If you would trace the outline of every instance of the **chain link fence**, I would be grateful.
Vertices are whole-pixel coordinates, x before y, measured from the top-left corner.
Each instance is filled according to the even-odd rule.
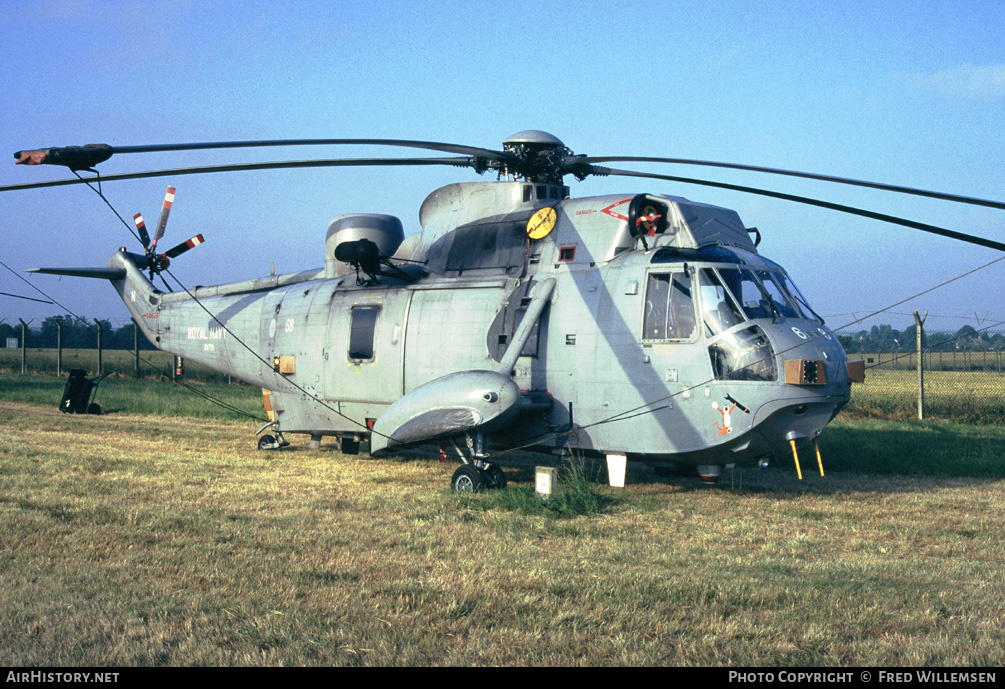
[[[956,332],[924,332],[924,343],[921,354],[923,395],[919,391],[918,356],[916,349],[916,335],[912,332],[880,343],[871,337],[845,336],[841,338],[850,359],[863,359],[866,367],[866,383],[853,385],[851,410],[861,414],[908,419],[919,419],[919,398],[923,400],[924,419],[938,418],[970,423],[1005,425],[1005,332],[988,330],[981,331],[968,327]]]
[[[1005,425],[1005,331],[978,330],[968,326],[956,332],[926,332],[922,356],[924,388],[924,418],[946,419],[969,423]],[[95,327],[85,335],[88,344],[57,349],[48,345],[41,333],[28,330],[26,346],[22,348],[19,328],[0,326],[0,369],[7,371],[66,375],[70,369],[81,368],[95,376],[115,370],[122,375],[158,378],[182,376],[186,379],[210,382],[233,382],[229,377],[202,366],[184,362],[180,373],[172,354],[142,348],[146,343],[135,335],[131,323],[107,334],[99,357]],[[861,415],[909,420],[919,418],[918,358],[915,333],[910,329],[900,332],[881,326],[872,330],[839,337],[850,359],[862,359],[866,367],[866,383],[853,385],[850,412]],[[141,345],[138,362],[134,348],[137,344]]]
[[[118,375],[156,379],[176,379],[220,383],[237,383],[231,377],[201,365],[184,360],[178,360],[174,355],[158,350],[140,349],[137,356],[136,350],[116,348],[103,348],[99,351],[96,344],[91,347],[69,347],[57,348],[32,346],[30,337],[25,347],[21,346],[20,338],[1,338],[0,343],[0,371],[67,376],[71,369],[83,369],[91,376],[114,372]]]

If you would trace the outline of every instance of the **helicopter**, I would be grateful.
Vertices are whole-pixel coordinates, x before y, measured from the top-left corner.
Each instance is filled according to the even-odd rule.
[[[749,192],[859,215],[1005,251],[1003,243],[893,216],[765,189],[600,166],[615,161],[702,165],[816,179],[1005,209],[1001,202],[775,168],[670,158],[578,156],[553,134],[527,129],[505,139],[501,151],[439,142],[378,139],[307,139],[114,147],[101,144],[18,151],[17,163],[66,165],[78,178],[3,187],[2,191],[81,183],[256,169],[375,165],[449,165],[498,174],[495,181],[457,182],[432,191],[419,208],[420,232],[406,236],[400,218],[372,212],[337,215],[326,228],[323,267],[176,292],[162,292],[152,281],[176,259],[204,241],[200,234],[162,253],[159,246],[177,190],[169,186],[153,238],[139,214],[134,219],[143,254],[120,248],[101,268],[37,268],[34,272],[109,280],[146,337],[157,347],[261,388],[269,422],[257,430],[259,450],[275,450],[289,445],[286,435],[306,434],[315,448],[328,436],[344,454],[358,454],[365,445],[371,455],[428,445],[461,459],[450,485],[458,491],[505,487],[506,477],[498,462],[514,449],[605,458],[613,484],[629,460],[661,469],[693,467],[703,482],[715,483],[728,466],[769,463],[791,455],[802,479],[798,449],[813,446],[823,476],[818,437],[850,398],[851,383],[864,381],[864,362],[849,360],[838,339],[799,291],[784,268],[758,251],[761,235],[733,210],[670,195],[639,192],[575,198],[565,179],[600,175],[682,182]],[[354,144],[397,146],[451,153],[455,157],[338,159],[225,165],[100,176],[94,167],[115,154],[219,148]]]

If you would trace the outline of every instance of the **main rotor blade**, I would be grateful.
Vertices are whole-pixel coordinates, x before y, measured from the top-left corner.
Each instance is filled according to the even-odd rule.
[[[1005,252],[1005,244],[988,239],[898,217],[816,199],[751,187],[691,178],[623,170],[593,166],[593,174],[645,178],[680,182],[744,192],[806,204],[861,216],[907,227],[973,244],[990,248]]]
[[[510,159],[512,155],[505,152],[451,143],[412,140],[341,138],[330,139],[305,139],[259,140],[171,144],[127,146],[111,146],[112,154],[192,150],[286,146],[343,145],[375,145],[413,148],[497,159]]]
[[[70,146],[18,151],[14,153],[17,163],[32,165],[43,164],[64,165],[73,170],[88,169],[116,154],[198,150],[287,146],[341,145],[375,145],[414,148],[506,161],[514,160],[511,153],[455,144],[425,141],[385,139],[286,139],[282,140],[259,140],[123,146],[110,146],[106,144],[91,144],[84,146]]]
[[[80,178],[13,185],[0,186],[0,192],[17,191],[68,185],[170,176],[256,170],[356,166],[428,166],[437,165],[479,168],[475,158],[466,157],[456,158],[404,158],[330,159],[299,161],[285,161],[169,169],[143,172],[102,175],[98,177]]]
[[[688,159],[649,157],[601,157],[588,156],[580,158],[568,158],[569,166],[606,162],[648,162],[704,166],[760,172],[779,175],[812,179],[883,190],[1005,210],[1005,202],[983,199],[908,187],[820,174],[750,165]]]

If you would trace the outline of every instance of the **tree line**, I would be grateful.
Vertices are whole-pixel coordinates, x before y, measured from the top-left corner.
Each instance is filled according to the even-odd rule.
[[[98,323],[100,323],[102,349],[134,349],[134,325],[130,322],[118,328],[113,328],[110,322],[80,319],[67,316],[52,316],[47,318],[36,328],[33,322],[26,330],[26,346],[32,348],[56,348],[60,325],[62,330],[61,337],[62,348],[71,349],[94,349],[97,345]],[[8,338],[14,338],[21,345],[21,325],[16,320],[13,324],[6,322],[0,323],[0,343],[6,343]],[[156,350],[140,331],[138,347],[142,350]]]
[[[965,325],[955,332],[949,331],[930,332],[923,328],[923,349],[937,351],[1005,351],[1005,333],[979,330],[970,325]],[[912,324],[903,331],[899,331],[888,325],[880,325],[848,335],[839,335],[839,340],[847,352],[881,352],[912,351],[916,350],[916,326]]]

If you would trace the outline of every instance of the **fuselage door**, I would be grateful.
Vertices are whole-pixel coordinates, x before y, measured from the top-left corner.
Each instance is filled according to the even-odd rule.
[[[347,402],[371,402],[385,404],[395,401],[403,394],[403,376],[404,324],[411,291],[405,290],[365,290],[336,291],[331,302],[325,357],[326,375],[325,398]]]

